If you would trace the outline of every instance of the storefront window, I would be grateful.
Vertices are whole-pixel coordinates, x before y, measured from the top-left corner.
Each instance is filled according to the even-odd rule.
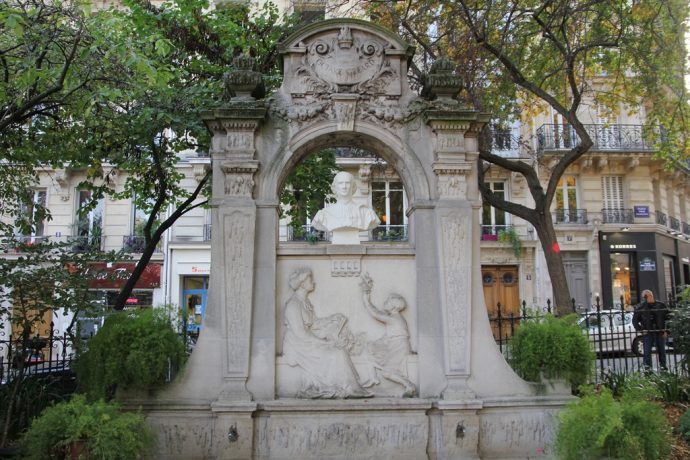
[[[612,253],[611,259],[612,296],[614,307],[618,309],[627,307],[638,303],[638,286],[635,254],[631,253]],[[621,298],[623,303],[621,305]]]

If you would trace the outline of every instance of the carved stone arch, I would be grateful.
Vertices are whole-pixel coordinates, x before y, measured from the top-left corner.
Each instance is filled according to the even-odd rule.
[[[333,123],[320,123],[299,131],[292,137],[283,151],[279,154],[259,173],[257,199],[269,201],[277,199],[280,190],[288,174],[299,162],[305,156],[320,149],[345,145],[364,149],[381,157],[396,171],[405,185],[410,204],[419,200],[429,200],[431,196],[431,179],[428,175],[432,171],[425,171],[423,165],[406,144],[393,134],[369,123],[360,123],[355,131],[349,132],[338,131]]]

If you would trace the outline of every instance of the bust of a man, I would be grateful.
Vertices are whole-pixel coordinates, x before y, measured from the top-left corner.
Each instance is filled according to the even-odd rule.
[[[336,197],[336,203],[328,205],[317,213],[312,221],[312,225],[319,230],[333,232],[332,244],[359,244],[358,234],[360,230],[370,230],[376,227],[380,222],[374,211],[369,206],[357,203],[352,199],[356,189],[356,184],[354,176],[347,172],[339,172],[334,178],[330,188]]]

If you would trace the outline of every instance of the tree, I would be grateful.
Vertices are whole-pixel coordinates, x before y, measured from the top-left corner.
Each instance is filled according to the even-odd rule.
[[[278,82],[275,44],[288,30],[290,21],[279,21],[276,8],[270,4],[256,12],[250,12],[248,5],[209,10],[207,0],[178,0],[158,6],[144,0],[124,0],[125,9],[115,9],[74,16],[89,37],[87,50],[78,55],[91,54],[99,58],[92,72],[83,61],[72,61],[68,70],[78,75],[95,73],[100,76],[81,87],[85,97],[60,105],[48,117],[32,118],[30,127],[21,126],[12,145],[13,160],[5,170],[10,174],[16,173],[15,164],[31,175],[42,162],[58,163],[53,158],[60,158],[63,166],[87,171],[87,179],[80,187],[92,189],[92,200],[81,212],[89,211],[105,194],[117,199],[130,199],[149,215],[142,231],[145,243],[135,269],[118,296],[115,307],[121,310],[165,232],[182,215],[206,203],[204,198],[209,192],[210,170],[205,170],[192,191],[182,185],[183,177],[176,167],[181,151],[207,152],[209,147],[209,135],[199,116],[201,110],[211,109],[223,103],[223,75],[243,50],[257,57],[258,67],[268,75],[265,82],[270,88]],[[15,81],[24,78],[15,66],[7,71],[16,73]],[[50,152],[53,159],[37,156],[34,152]],[[116,178],[125,176],[124,184],[118,184]],[[29,14],[25,22],[36,19]]]
[[[543,163],[505,158],[491,153],[489,132],[485,131],[481,139],[478,168],[479,189],[485,202],[530,222],[535,228],[543,249],[553,287],[555,304],[561,313],[570,307],[570,295],[550,211],[559,180],[569,166],[589,151],[593,143],[582,121],[583,103],[595,103],[615,111],[621,103],[635,111],[644,106],[646,112],[647,136],[663,132],[665,137],[656,137],[661,155],[673,164],[688,156],[688,138],[687,99],[683,85],[685,49],[683,43],[688,4],[680,0],[644,0],[639,2],[599,0],[551,0],[547,1],[465,0],[450,3],[444,0],[417,6],[411,1],[392,5],[370,2],[371,12],[419,44],[424,52],[422,67],[441,56],[456,60],[465,82],[461,97],[476,109],[491,112],[497,118],[521,118],[549,107],[559,114],[576,132],[579,142],[547,168]],[[484,174],[489,167],[497,167],[524,176],[534,203],[533,207],[509,201],[495,194],[485,185]],[[548,176],[540,179],[540,173],[545,170]]]
[[[339,169],[336,163],[336,155],[334,149],[326,149],[309,155],[296,165],[287,178],[281,192],[280,199],[285,215],[290,217],[290,226],[297,236],[303,232],[303,227],[308,218],[312,218],[323,206],[331,192],[330,188],[333,178]]]

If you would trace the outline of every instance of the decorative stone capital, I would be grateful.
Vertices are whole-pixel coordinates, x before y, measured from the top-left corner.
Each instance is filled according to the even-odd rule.
[[[206,112],[202,112],[201,117],[213,135],[211,149],[211,156],[221,155],[227,157],[253,159],[255,152],[254,138],[256,131],[265,117],[267,110],[260,102],[245,104],[233,104],[233,106]]]
[[[253,70],[254,64],[254,59],[248,55],[241,54],[233,59],[233,69],[224,74],[225,93],[224,98],[227,101],[251,101],[264,96],[265,90],[263,83],[262,74]]]
[[[363,164],[359,166],[358,176],[360,184],[360,193],[364,195],[369,195],[369,184],[371,177],[371,165],[367,164]]]
[[[71,169],[67,168],[68,169],[56,169],[53,174],[53,178],[58,187],[59,195],[63,202],[69,201],[70,197],[70,192],[69,183],[72,173]]]
[[[466,199],[467,193],[467,177],[472,169],[472,165],[467,162],[456,162],[452,163],[444,162],[434,162],[433,169],[438,179],[437,191],[440,199]]]
[[[254,160],[242,161],[230,160],[222,162],[221,169],[225,177],[225,183],[224,192],[226,196],[248,198],[253,198],[253,191],[255,183],[253,177],[259,167],[259,162]]]

